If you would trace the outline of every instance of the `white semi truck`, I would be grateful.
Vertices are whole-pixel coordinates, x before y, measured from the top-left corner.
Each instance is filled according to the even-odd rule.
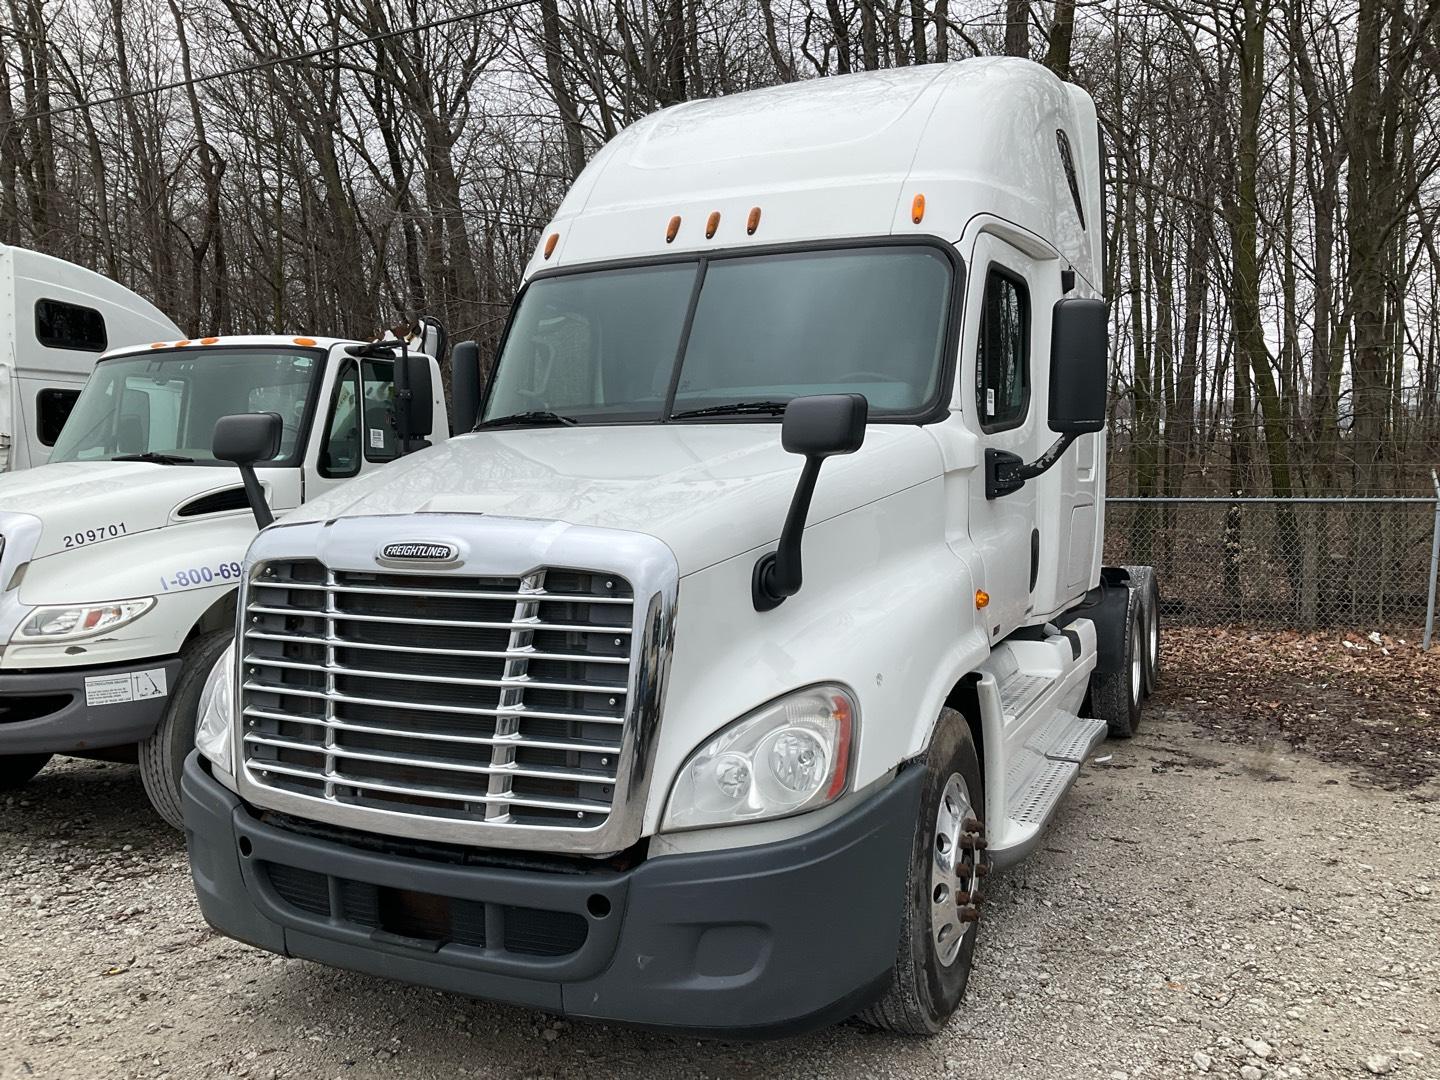
[[[209,679],[182,796],[193,877],[205,917],[224,934],[279,953],[570,1015],[680,1029],[758,1035],[800,1030],[858,1013],[891,1030],[930,1034],[944,1025],[967,988],[988,870],[1030,852],[1090,752],[1107,734],[1131,735],[1158,658],[1155,580],[1147,569],[1101,568],[1107,356],[1100,149],[1090,97],[1025,60],[991,59],[819,80],[666,109],[632,126],[594,157],[540,237],[470,435],[310,503],[256,537],[243,563],[237,641]],[[456,416],[472,415],[475,348],[456,347]]]
[[[390,344],[288,336],[235,336],[161,342],[111,351],[100,359],[53,448],[49,464],[0,478],[0,789],[23,785],[55,754],[138,759],[145,790],[162,817],[180,827],[179,770],[192,745],[198,694],[221,649],[232,635],[241,562],[259,517],[288,510],[448,434],[440,374],[433,357]],[[277,442],[255,481],[267,502],[251,507],[231,465],[211,453],[217,420],[239,412],[274,416]]]
[[[164,338],[179,338],[182,332],[158,309],[122,285],[75,264],[31,250],[0,244],[0,474],[44,463],[98,357],[108,349]]]

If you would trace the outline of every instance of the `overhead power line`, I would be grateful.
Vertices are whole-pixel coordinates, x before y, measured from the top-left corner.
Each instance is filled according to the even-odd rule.
[[[12,118],[10,123],[18,124],[157,94],[332,54],[396,37],[485,17],[537,4],[540,0],[509,0],[486,8],[450,16],[427,22],[384,31],[307,51],[263,60],[190,78],[55,108],[28,113]]]

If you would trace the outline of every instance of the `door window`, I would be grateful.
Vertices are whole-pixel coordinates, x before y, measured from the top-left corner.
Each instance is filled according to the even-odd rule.
[[[356,365],[353,361],[347,361],[338,376],[333,390],[325,433],[317,468],[321,476],[329,478],[353,477],[358,473],[361,461],[360,396]]]
[[[395,417],[394,361],[365,358],[362,363],[364,434],[363,447],[365,458],[371,462],[387,462],[399,457]]]
[[[1029,297],[1023,280],[1006,271],[992,267],[987,276],[979,330],[977,360],[977,406],[982,428],[987,433],[1013,428],[1023,422],[1027,413],[1030,389],[1029,368]]]
[[[50,388],[39,390],[36,400],[37,434],[40,443],[48,447],[54,445],[79,396],[79,390]]]

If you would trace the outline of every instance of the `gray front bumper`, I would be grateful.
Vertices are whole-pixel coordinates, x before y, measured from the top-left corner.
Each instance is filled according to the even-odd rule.
[[[28,673],[0,673],[0,756],[41,753],[81,753],[139,742],[155,730],[169,702],[181,665],[180,657],[131,661],[117,665],[67,668]],[[86,705],[86,679],[120,675],[157,668],[165,670],[167,695],[93,706]]]
[[[204,917],[221,933],[271,951],[432,987],[583,1017],[746,1038],[792,1034],[844,1019],[881,994],[892,976],[923,770],[910,769],[842,818],[794,839],[747,848],[652,858],[625,870],[573,863],[547,870],[462,858],[458,848],[444,859],[391,850],[397,842],[370,836],[363,847],[334,838],[303,834],[248,806],[212,777],[196,752],[186,760],[182,784],[184,816],[192,875]],[[433,935],[418,930],[413,912],[385,916],[385,895],[406,895],[423,913],[440,914]],[[544,924],[559,917],[576,929],[565,948],[538,948]]]

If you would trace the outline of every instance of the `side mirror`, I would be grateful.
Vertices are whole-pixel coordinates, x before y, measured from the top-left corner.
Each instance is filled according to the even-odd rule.
[[[404,379],[397,378],[397,410],[403,412],[403,419],[397,416],[397,426],[403,437],[402,454],[415,448],[409,445],[409,440],[424,439],[433,434],[433,389],[430,360],[426,355],[408,353],[396,359],[397,366],[405,365]]]
[[[239,468],[248,502],[259,528],[263,529],[274,521],[254,470],[255,462],[273,459],[280,451],[283,432],[283,419],[277,412],[230,414],[217,420],[212,437],[212,451],[216,459],[233,462]]]
[[[480,405],[481,387],[480,348],[476,341],[466,341],[455,344],[451,354],[452,433],[461,433],[473,430],[476,424]]]
[[[800,590],[803,580],[801,550],[803,533],[821,465],[828,456],[855,453],[863,444],[868,416],[868,400],[861,394],[799,396],[789,402],[784,413],[781,438],[783,448],[789,452],[804,455],[806,460],[787,515],[777,550],[760,557],[752,573],[752,601],[756,611],[771,610]]]
[[[1049,427],[1058,434],[1077,435],[1101,431],[1105,424],[1109,370],[1108,355],[1108,307],[1103,300],[1065,297],[1056,303],[1053,310],[1049,402]]]
[[[1039,476],[1059,462],[1070,445],[1081,435],[1104,430],[1108,381],[1108,308],[1103,300],[1079,298],[1061,298],[1053,308],[1048,424],[1061,437],[1036,461],[1028,463],[1014,453],[994,448],[985,449],[985,497],[992,500],[1019,491],[1028,480]]]

